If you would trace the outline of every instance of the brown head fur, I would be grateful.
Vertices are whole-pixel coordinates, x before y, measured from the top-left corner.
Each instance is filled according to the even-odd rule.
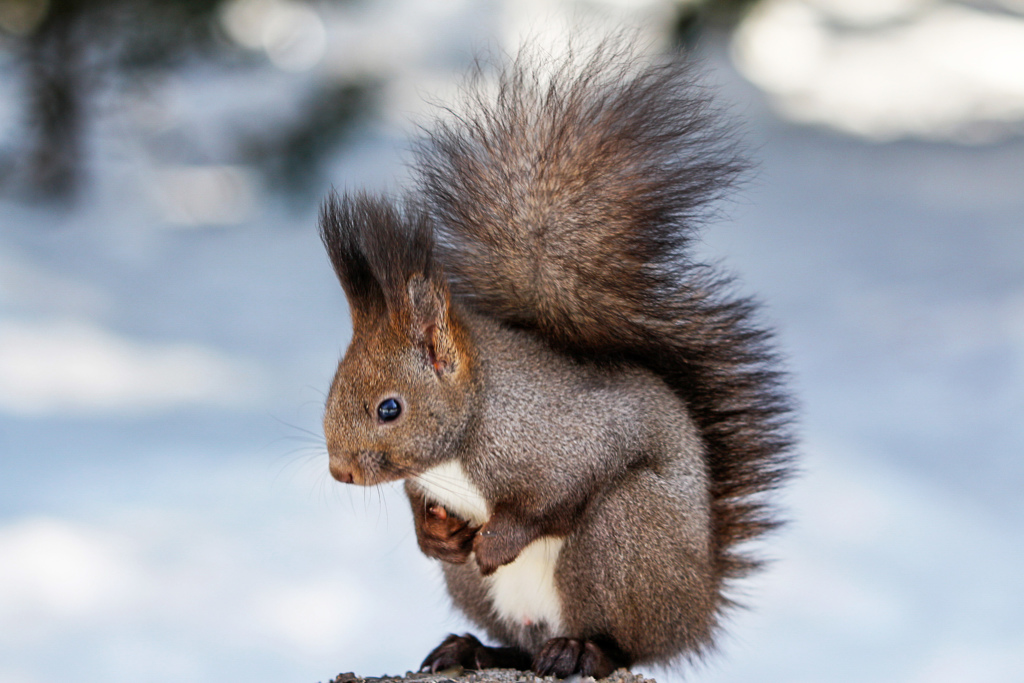
[[[459,321],[443,271],[433,262],[431,231],[426,215],[409,206],[401,207],[388,200],[360,194],[341,198],[331,193],[321,211],[321,236],[349,301],[353,324],[353,338],[332,382],[324,420],[332,475],[344,482],[368,485],[405,478],[442,461],[465,429],[476,401],[473,379],[474,350],[467,331]],[[382,420],[377,408],[389,398],[398,402],[400,411],[396,419]]]

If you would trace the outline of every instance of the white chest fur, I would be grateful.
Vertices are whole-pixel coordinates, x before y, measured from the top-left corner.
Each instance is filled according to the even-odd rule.
[[[460,463],[453,460],[436,466],[417,476],[415,481],[430,499],[462,518],[470,521],[476,525],[483,525],[490,517],[489,506],[478,488],[469,479]]]
[[[554,571],[564,539],[548,536],[540,538],[528,545],[512,563],[499,568],[488,579],[490,595],[499,614],[511,623],[529,626],[535,623],[545,622],[554,634],[561,632],[561,602],[555,586]]]
[[[561,630],[561,604],[555,584],[554,571],[564,539],[553,537],[543,537],[528,545],[514,562],[499,568],[485,581],[496,610],[505,620],[517,626],[545,622],[554,634]],[[470,481],[461,465],[455,461],[449,461],[431,469],[416,477],[415,481],[429,497],[455,514],[476,524],[483,524],[489,519],[490,509],[478,488]]]

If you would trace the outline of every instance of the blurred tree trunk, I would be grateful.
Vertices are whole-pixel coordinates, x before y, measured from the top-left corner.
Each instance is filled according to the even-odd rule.
[[[48,14],[24,46],[28,72],[28,114],[31,133],[28,155],[28,179],[34,193],[46,199],[72,200],[79,189],[82,181],[83,133],[88,86],[83,61],[84,44],[79,34],[86,3],[75,0],[51,0]]]

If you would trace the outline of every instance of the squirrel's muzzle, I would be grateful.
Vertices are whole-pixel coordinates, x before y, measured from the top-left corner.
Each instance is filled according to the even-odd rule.
[[[329,467],[332,477],[343,483],[370,486],[402,478],[398,472],[391,472],[393,468],[389,467],[387,455],[383,452],[375,450],[362,450],[357,452],[342,455],[335,452],[330,452]]]
[[[362,474],[352,461],[345,462],[345,459],[336,456],[332,454],[329,461],[329,469],[333,478],[340,482],[350,484],[357,483],[361,484],[363,479]]]

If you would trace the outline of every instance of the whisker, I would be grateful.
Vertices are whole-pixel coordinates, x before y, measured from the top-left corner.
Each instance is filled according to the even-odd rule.
[[[381,504],[381,485],[377,484],[374,489],[377,494],[377,522],[375,528],[379,529],[381,524],[381,508],[383,507]]]
[[[276,416],[271,415],[271,417],[281,425],[300,432],[320,442],[324,441],[324,435],[320,432],[316,432],[299,426],[288,422]]]
[[[380,498],[384,508],[385,524],[385,530],[389,529],[389,512],[387,504],[387,497],[386,493]]]
[[[315,478],[313,482],[314,491],[311,491],[311,494],[315,492],[319,494],[319,502],[326,505],[330,504],[327,498],[328,495],[327,490],[327,475],[326,471],[321,471]]]
[[[328,393],[322,389],[318,387],[311,385],[306,385],[304,389],[310,390],[316,393],[321,396],[325,403],[328,398]]]

